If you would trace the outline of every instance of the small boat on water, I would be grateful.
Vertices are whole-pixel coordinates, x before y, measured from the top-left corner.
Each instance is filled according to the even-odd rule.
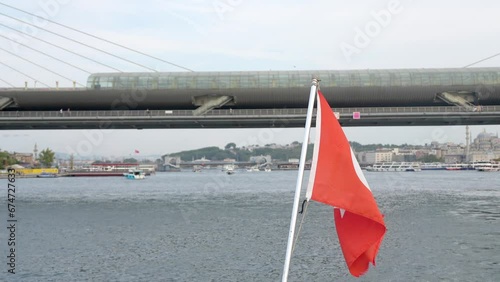
[[[58,175],[54,173],[49,173],[43,172],[40,174],[35,176],[38,178],[54,178],[58,177]]]
[[[258,166],[256,165],[257,166],[248,167],[247,170],[249,172],[259,172],[260,170]]]
[[[141,170],[133,170],[123,174],[127,179],[136,180],[140,180],[145,179],[145,173]]]
[[[235,173],[234,167],[235,169],[234,165],[227,165],[225,166],[224,167],[224,171],[229,175],[231,175]]]
[[[372,166],[365,167],[367,171],[376,172],[417,172],[421,171],[420,165],[419,163],[411,162],[394,162],[390,163],[377,163]]]

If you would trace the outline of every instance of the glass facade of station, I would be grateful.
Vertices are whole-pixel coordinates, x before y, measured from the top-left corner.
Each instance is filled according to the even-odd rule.
[[[496,85],[500,85],[500,68],[487,68],[483,69],[447,69],[425,70],[371,70],[349,71],[279,71],[257,72],[204,72],[182,73],[177,72],[167,73],[110,73],[94,74],[89,77],[87,87],[91,89],[152,89],[200,89],[209,90],[232,89],[286,88],[307,87],[311,85],[312,74],[317,75],[321,80],[321,86],[326,87],[392,87],[417,86],[421,87],[428,86],[447,86]]]

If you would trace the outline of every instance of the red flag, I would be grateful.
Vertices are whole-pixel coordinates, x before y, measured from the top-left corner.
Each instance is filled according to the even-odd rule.
[[[316,138],[308,188],[306,198],[334,206],[334,218],[339,241],[345,260],[350,272],[354,276],[359,277],[368,270],[370,261],[375,266],[375,258],[386,230],[385,223],[361,169],[351,149],[348,141],[330,106],[319,90],[316,123]]]
[[[139,150],[135,149],[135,153],[138,154],[140,153]]]

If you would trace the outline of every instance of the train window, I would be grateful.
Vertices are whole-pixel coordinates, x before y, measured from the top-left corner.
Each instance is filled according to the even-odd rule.
[[[412,72],[414,73],[410,73],[411,81],[411,85],[417,86],[421,86],[422,84],[422,77],[421,73],[417,72]]]
[[[431,80],[430,75],[429,73],[422,73],[421,76],[421,85],[424,86],[429,86],[431,84]]]
[[[101,77],[100,82],[100,87],[103,88],[111,88],[112,86],[112,77]]]
[[[240,88],[240,76],[238,75],[232,75],[230,78],[230,83],[231,81],[230,88]]]
[[[370,76],[368,73],[364,72],[363,72],[359,74],[360,78],[361,85],[364,86],[369,86],[371,85],[371,81]]]
[[[360,83],[360,75],[357,73],[350,73],[349,76],[350,82],[350,86],[358,86],[362,85]]]
[[[186,88],[196,88],[197,82],[197,77],[195,76],[189,76],[187,77],[186,78]]]
[[[370,80],[370,84],[374,86],[381,86],[381,77],[379,73],[371,73],[369,74]]]
[[[390,85],[393,86],[401,86],[401,77],[399,73],[398,73],[392,72],[394,73],[390,73]]]
[[[88,81],[87,82],[87,88],[94,88],[95,90],[96,86],[96,81],[98,84],[98,77],[91,77],[93,76],[89,77]]]
[[[150,78],[148,88],[151,89],[156,89],[154,90],[158,89],[158,85],[159,77],[157,76]]]
[[[218,87],[218,81],[216,77],[212,77],[210,81],[210,88],[213,89],[218,89],[219,85]]]
[[[287,73],[281,73],[278,75],[279,79],[279,87],[289,87],[290,83],[289,76]]]
[[[380,78],[381,86],[390,86],[391,84],[391,78],[389,73],[387,72],[383,72],[381,73],[380,74]]]
[[[401,78],[401,85],[404,86],[410,86],[411,84],[411,76],[409,72],[400,72],[399,74]]]
[[[344,87],[346,87],[350,85],[350,81],[349,76],[347,73],[340,73],[338,76],[338,85]]]
[[[298,81],[297,82],[298,86],[302,86],[309,87],[311,86],[312,79],[312,75],[307,73],[300,73],[298,77]]]
[[[452,83],[452,81],[450,73],[439,73],[439,76],[441,81],[441,85],[451,85]]]
[[[148,84],[148,79],[150,78],[146,77],[139,77],[138,80],[137,87],[140,88],[147,88]]]
[[[169,88],[169,78],[167,77],[159,77],[159,88],[161,89],[165,89]]]
[[[452,80],[452,85],[463,85],[463,81],[462,74],[458,72],[455,72],[451,74]]]
[[[256,81],[255,76],[251,75],[242,75],[240,79],[240,82],[241,88],[255,88],[256,86]]]
[[[179,89],[183,89],[187,88],[188,80],[190,78],[183,76],[181,76],[177,78],[177,86]]]
[[[434,73],[431,73],[429,79],[430,77],[430,84],[433,85],[441,85],[441,80],[440,73],[436,72],[432,72]]]
[[[209,77],[203,76],[198,76],[200,77],[196,77],[196,87],[198,88],[207,89],[209,87],[208,78]]]
[[[333,87],[336,86],[337,81],[336,80],[336,75],[332,73],[329,76],[329,83],[326,85],[331,86]]]
[[[269,88],[270,84],[270,80],[269,75],[268,73],[260,73],[259,76],[259,86],[262,88]]]
[[[230,83],[230,79],[229,75],[219,75],[218,78],[218,88],[221,89],[225,89],[229,87]]]
[[[473,74],[468,72],[464,72],[463,74],[462,72],[462,81],[464,85],[470,85],[474,84],[474,79]]]

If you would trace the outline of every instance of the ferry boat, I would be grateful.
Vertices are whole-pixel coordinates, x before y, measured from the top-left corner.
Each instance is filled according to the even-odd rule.
[[[477,171],[486,172],[495,172],[500,171],[500,163],[485,163],[480,165],[479,165],[475,167],[476,172]]]
[[[445,168],[447,169],[445,170],[452,171],[469,170],[474,170],[475,168],[471,164],[463,163],[456,163],[454,164],[447,164]]]
[[[367,171],[380,172],[417,172],[421,171],[420,164],[415,162],[394,162],[390,163],[377,163],[372,166],[365,167]]]
[[[421,171],[422,170],[446,170],[446,165],[445,165],[442,163],[434,162],[436,163],[424,163],[420,164]]]

